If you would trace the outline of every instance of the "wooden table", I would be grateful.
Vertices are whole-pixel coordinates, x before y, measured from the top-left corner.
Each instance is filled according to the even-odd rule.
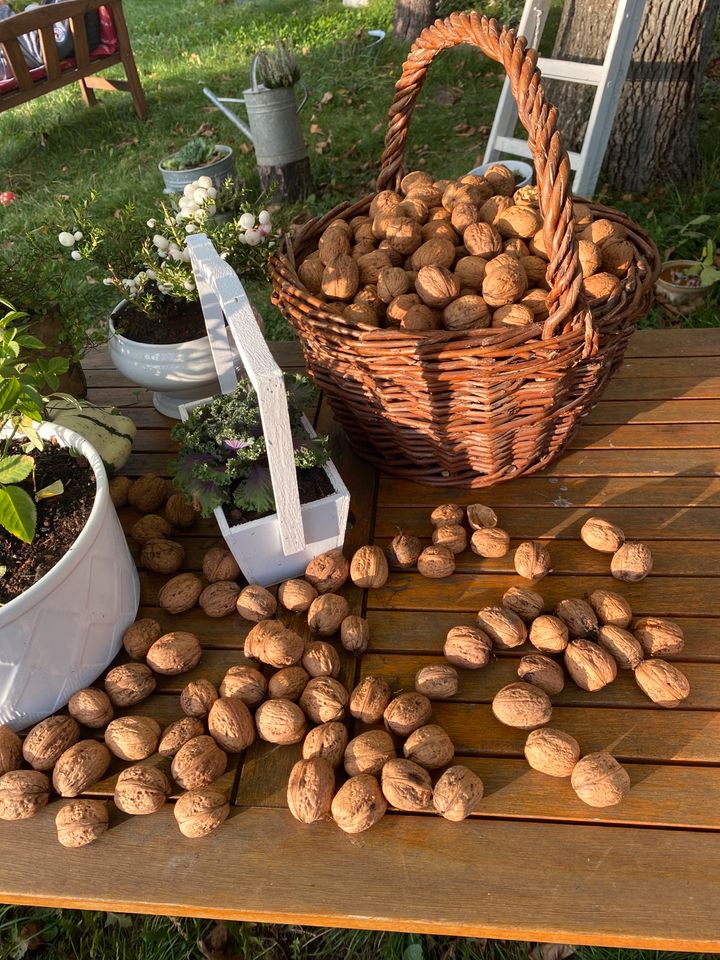
[[[477,493],[449,489],[442,495],[414,484],[379,478],[340,447],[335,459],[353,493],[350,549],[371,539],[384,545],[398,527],[427,538],[430,510],[441,499],[468,503],[478,499],[495,507],[513,539],[548,539],[555,572],[539,586],[548,603],[602,586],[625,593],[637,614],[668,615],[680,621],[687,637],[681,665],[693,684],[690,699],[674,712],[653,707],[626,672],[599,694],[586,694],[570,683],[557,698],[552,723],[576,736],[585,752],[608,748],[627,766],[634,787],[618,807],[596,810],[575,799],[567,780],[553,780],[529,770],[522,757],[524,734],[494,721],[488,704],[497,688],[513,679],[520,651],[507,652],[485,671],[463,672],[456,700],[436,705],[435,715],[451,734],[460,758],[483,777],[487,793],[475,818],[457,825],[432,816],[390,815],[366,834],[348,837],[330,823],[303,827],[284,808],[285,781],[299,749],[258,744],[222,779],[235,804],[229,823],[205,841],[187,841],[178,833],[170,807],[151,817],[124,818],[114,813],[110,833],[93,847],[67,852],[54,839],[55,802],[36,820],[0,825],[0,899],[6,902],[539,940],[700,951],[720,951],[720,427],[720,330],[641,332],[632,340],[627,360],[561,460],[542,474]],[[369,594],[349,593],[352,604],[371,621],[371,647],[360,663],[344,663],[345,682],[369,673],[385,676],[395,688],[411,688],[417,668],[439,660],[447,628],[472,621],[479,607],[496,602],[516,579],[509,558],[482,561],[469,552],[460,557],[457,574],[444,581],[429,581],[414,573],[394,573],[385,587]],[[88,370],[93,401],[129,404],[140,429],[128,472],[163,470],[169,458],[168,423],[98,355]],[[246,626],[238,617],[212,622],[198,610],[170,619],[154,607],[160,578],[143,573],[142,615],[157,616],[165,626],[196,630],[207,652],[194,674],[219,682],[228,666],[241,661]],[[640,585],[619,584],[608,576],[609,559],[578,542],[579,527],[592,512],[619,523],[629,536],[652,543],[654,574]],[[177,693],[189,677],[161,678],[158,693],[134,709],[166,723],[180,715]],[[197,569],[205,549],[219,540],[213,522],[200,522],[183,539],[190,569]],[[296,347],[280,344],[275,353],[288,368],[301,365]],[[110,795],[112,775],[94,792]],[[330,418],[320,409],[319,426],[327,430]]]

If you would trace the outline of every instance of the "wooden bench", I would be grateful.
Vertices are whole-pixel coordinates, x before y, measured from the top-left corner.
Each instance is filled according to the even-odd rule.
[[[78,82],[84,102],[90,107],[96,103],[95,89],[122,90],[131,94],[136,115],[144,120],[147,115],[147,105],[135,62],[122,6],[122,0],[64,0],[64,2],[38,8],[18,14],[0,22],[0,45],[14,73],[15,82],[0,83],[0,113],[71,83]],[[18,38],[32,31],[39,31],[42,51],[43,67],[31,70],[23,57]],[[74,45],[73,57],[60,61],[52,25],[65,19],[69,19]],[[99,13],[101,20],[101,45],[90,50],[84,14],[95,11]],[[122,65],[127,80],[114,80],[96,74],[118,64]]]
[[[690,699],[674,712],[652,706],[627,671],[601,693],[587,694],[570,683],[556,699],[552,723],[578,737],[584,752],[609,748],[628,769],[634,786],[620,806],[595,810],[574,797],[568,782],[533,773],[523,760],[524,732],[497,724],[488,705],[496,689],[512,680],[521,650],[502,653],[486,671],[464,671],[455,701],[435,704],[435,715],[452,736],[460,759],[483,777],[487,793],[473,819],[455,825],[439,818],[391,813],[367,833],[350,838],[330,823],[305,826],[293,820],[285,806],[285,781],[299,749],[256,743],[221,780],[235,804],[229,821],[207,840],[188,841],[179,834],[170,807],[151,817],[112,816],[110,832],[92,847],[67,852],[55,840],[56,799],[35,820],[0,824],[0,899],[4,902],[618,946],[715,952],[720,928],[720,535],[720,330],[650,331],[634,336],[624,364],[573,440],[570,451],[546,472],[478,492],[450,489],[440,492],[380,476],[339,446],[335,459],[353,495],[348,551],[371,540],[385,546],[397,527],[428,538],[430,509],[441,500],[492,504],[513,539],[547,539],[556,569],[538,588],[549,604],[600,587],[621,591],[637,612],[676,618],[686,633],[686,650],[677,658],[693,684]],[[342,678],[347,684],[368,673],[383,675],[396,689],[411,688],[419,666],[439,661],[445,632],[452,624],[471,624],[478,607],[499,601],[506,588],[519,582],[509,558],[485,561],[467,551],[450,579],[431,582],[414,573],[393,573],[384,588],[368,593],[348,591],[349,602],[371,622],[371,647],[360,661],[345,659]],[[197,610],[172,618],[155,607],[160,578],[143,572],[141,616],[155,616],[168,628],[196,631],[206,647],[202,663],[191,675],[160,678],[156,695],[132,709],[165,724],[181,715],[177,695],[190,676],[207,676],[216,684],[230,665],[241,661],[247,625],[235,617],[214,622]],[[152,407],[150,398],[115,373],[104,354],[95,354],[87,367],[91,400],[129,408],[140,427],[128,473],[164,471],[172,454],[167,422]],[[608,576],[609,558],[586,548],[577,535],[589,513],[601,513],[652,546],[656,568],[646,582],[622,585]],[[219,541],[214,521],[202,521],[182,535],[189,569],[198,569],[205,549]],[[297,345],[276,344],[274,353],[289,370],[302,368]],[[333,430],[328,411],[322,404],[316,414],[320,430]],[[94,793],[110,797],[117,767]],[[128,530],[137,515],[128,508],[121,517]]]

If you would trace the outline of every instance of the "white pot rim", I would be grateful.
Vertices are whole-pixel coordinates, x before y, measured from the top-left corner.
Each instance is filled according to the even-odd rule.
[[[45,420],[39,427],[39,434],[46,440],[57,438],[63,447],[75,449],[87,459],[94,473],[96,484],[96,492],[92,508],[84,527],[65,555],[42,577],[20,595],[0,608],[0,623],[6,619],[15,619],[40,601],[43,596],[55,590],[66,578],[91,547],[103,518],[109,499],[109,487],[107,475],[102,459],[95,449],[86,439],[76,432]]]
[[[165,160],[160,161],[158,164],[159,170],[171,173],[188,174],[194,171],[201,171],[217,163],[220,163],[233,153],[232,148],[228,145],[215,142],[215,147],[216,151],[222,151],[224,156],[207,162],[199,167],[186,168],[181,170],[169,169],[164,166]],[[164,159],[169,159],[169,156]]]
[[[183,344],[193,344],[198,345],[208,340],[207,334],[204,336],[196,339],[164,344],[153,344],[134,340],[116,331],[113,321],[113,317],[117,315],[129,302],[126,298],[118,303],[111,313],[108,322],[111,337],[115,337],[120,341],[130,344],[136,344],[142,347],[146,347],[150,351],[156,351],[159,349],[174,349]]]

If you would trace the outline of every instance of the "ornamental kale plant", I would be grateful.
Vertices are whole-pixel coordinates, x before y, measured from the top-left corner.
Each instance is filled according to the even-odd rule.
[[[172,437],[180,446],[178,458],[169,468],[176,487],[191,500],[204,517],[208,517],[217,506],[235,507],[247,514],[268,514],[276,510],[257,396],[249,380],[241,380],[233,394],[216,396],[211,402],[194,408],[187,421],[177,424],[172,431]],[[307,377],[299,375],[285,375],[285,382],[297,471],[303,471],[322,466],[329,458],[327,437],[310,438],[301,424],[302,413],[314,397],[314,388]]]

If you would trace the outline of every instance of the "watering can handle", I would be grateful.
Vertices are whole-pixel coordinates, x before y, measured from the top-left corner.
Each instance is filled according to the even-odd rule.
[[[307,101],[308,97],[308,91],[307,87],[304,82],[300,81],[299,80],[298,85],[303,87],[303,96],[301,101],[297,109],[296,114],[300,112]]]
[[[271,354],[259,328],[253,308],[239,279],[232,269],[219,255],[205,234],[195,234],[187,238],[187,244],[216,367],[223,393],[232,392],[237,384],[230,347],[225,330],[225,318],[243,362],[247,374],[257,394],[262,426],[265,439],[283,552],[287,556],[301,552],[306,546],[296,473],[293,442],[283,374]]]

